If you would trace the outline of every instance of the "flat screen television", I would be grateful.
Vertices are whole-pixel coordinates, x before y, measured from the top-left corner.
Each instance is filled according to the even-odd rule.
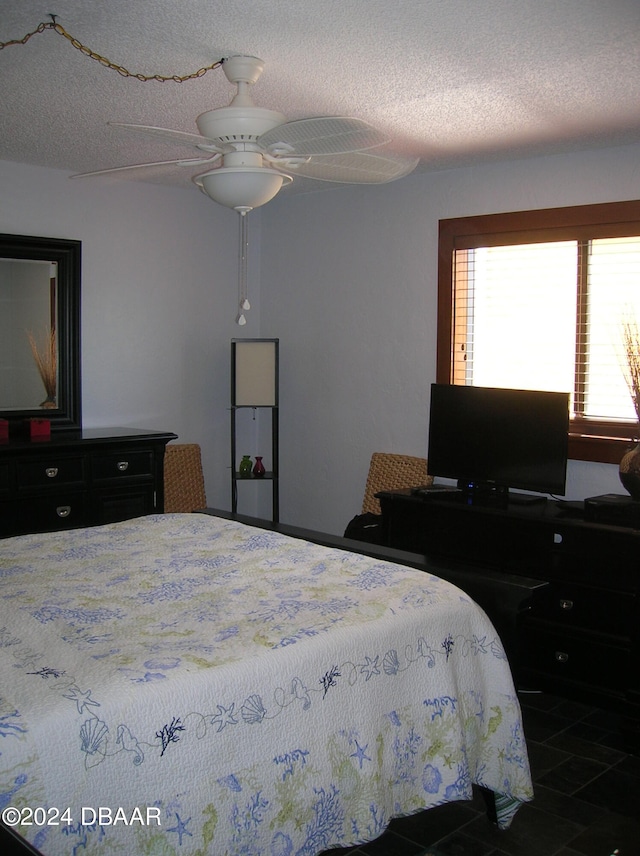
[[[429,475],[456,479],[458,488],[470,492],[508,495],[509,489],[517,489],[545,494],[565,494],[568,445],[569,413],[569,393],[437,384],[431,386],[430,418],[427,459]]]

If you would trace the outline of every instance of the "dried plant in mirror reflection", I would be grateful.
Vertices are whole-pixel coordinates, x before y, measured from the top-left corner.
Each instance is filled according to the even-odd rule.
[[[42,402],[41,407],[55,407],[55,403],[57,388],[57,338],[55,329],[51,329],[44,335],[44,345],[40,347],[33,332],[27,331],[29,343],[36,366],[46,392],[46,399]]]

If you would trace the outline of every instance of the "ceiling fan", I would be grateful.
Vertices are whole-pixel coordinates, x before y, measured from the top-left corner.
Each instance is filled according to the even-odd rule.
[[[247,291],[248,228],[246,214],[274,198],[283,187],[293,181],[293,175],[337,183],[381,184],[398,179],[410,173],[417,165],[418,159],[386,150],[389,139],[370,124],[357,118],[319,117],[289,121],[279,112],[255,106],[248,89],[260,78],[265,62],[253,56],[236,55],[222,60],[222,67],[227,79],[238,88],[229,106],[206,111],[196,118],[198,134],[134,124],[113,122],[108,124],[116,128],[195,148],[203,156],[110,168],[71,176],[77,178],[141,168],[168,165],[195,166],[206,165],[207,169],[191,179],[213,200],[240,213],[238,298],[239,306],[236,323],[241,326],[246,324],[245,312],[250,308]]]
[[[289,121],[279,112],[255,106],[248,89],[260,78],[265,62],[253,56],[236,55],[222,60],[222,68],[228,80],[238,88],[229,106],[206,111],[197,117],[198,134],[134,124],[110,122],[113,127],[197,148],[203,157],[136,164],[83,173],[71,177],[84,177],[133,169],[166,165],[207,166],[207,170],[193,177],[193,181],[213,200],[244,215],[274,198],[281,188],[293,180],[293,175],[326,181],[345,183],[382,184],[408,175],[417,165],[418,159],[388,151],[384,147],[391,141],[367,122],[356,118],[320,117]]]

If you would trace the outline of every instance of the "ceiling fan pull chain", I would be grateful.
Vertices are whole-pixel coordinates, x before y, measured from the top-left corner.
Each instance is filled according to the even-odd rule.
[[[248,225],[247,212],[239,212],[240,223],[239,228],[238,280],[238,294],[239,310],[236,322],[240,327],[246,325],[246,318],[244,312],[250,310],[250,304],[247,294],[248,241]]]

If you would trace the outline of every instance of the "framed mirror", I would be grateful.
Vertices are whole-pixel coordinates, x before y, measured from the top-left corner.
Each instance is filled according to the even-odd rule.
[[[0,418],[9,420],[11,434],[27,418],[45,418],[51,420],[51,431],[81,429],[80,314],[81,268],[81,242],[72,240],[0,234]]]

